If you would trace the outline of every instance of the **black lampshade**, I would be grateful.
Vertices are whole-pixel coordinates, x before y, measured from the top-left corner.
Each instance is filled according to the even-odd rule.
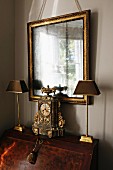
[[[90,80],[80,80],[77,85],[75,90],[74,93],[74,94],[78,95],[76,94],[85,95],[91,96],[98,95],[100,94],[100,92],[95,82],[96,81]]]
[[[14,93],[23,93],[28,92],[28,89],[26,84],[24,80],[13,80],[11,81],[10,81],[8,86],[6,90],[6,91]]]

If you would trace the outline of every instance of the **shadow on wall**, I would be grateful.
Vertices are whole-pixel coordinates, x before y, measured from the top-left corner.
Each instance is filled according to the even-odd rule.
[[[103,139],[99,139],[99,170],[113,170],[113,143],[112,145],[108,142],[111,141],[112,141],[112,136],[110,137],[108,137],[106,129],[107,127],[106,128],[107,118],[106,120],[107,114],[107,106],[108,108],[107,104],[108,98],[107,98],[109,95],[109,101],[112,101],[113,97],[112,96],[113,89],[112,84],[113,83],[108,81],[112,79],[108,76],[112,76],[110,75],[107,76],[109,77],[105,77],[105,74],[104,77],[101,77],[101,83],[100,87],[101,93],[103,93],[104,98],[101,107],[102,105],[103,111],[104,109],[103,116],[104,120],[103,125]],[[100,48],[101,40],[97,43],[98,33],[98,14],[97,12],[93,12],[91,15],[91,24],[90,45],[90,51],[91,55],[90,64],[90,77],[93,79],[95,79],[95,69],[98,74],[98,67],[96,69],[96,64],[97,62],[99,67],[100,64],[99,62],[100,58],[99,57],[101,56],[100,53]],[[96,59],[97,53],[97,45],[98,43],[98,59],[97,57]],[[102,24],[103,23],[99,23],[99,27],[103,26],[102,25]],[[102,37],[100,34],[103,31],[99,32],[99,36]],[[106,137],[107,134],[107,140],[105,139]],[[111,126],[110,124],[109,122],[109,126]],[[99,29],[102,30],[102,28]],[[109,105],[111,104],[110,102]],[[102,22],[102,20],[100,21]],[[102,81],[103,79],[103,83]],[[106,85],[105,83],[106,81]]]
[[[90,66],[89,71],[90,69],[90,74],[89,76],[90,78],[95,80],[95,76],[96,64],[97,48],[97,42],[98,28],[98,14],[97,12],[92,12],[91,15],[90,23],[91,21],[90,26],[91,27],[90,30],[91,30],[90,33],[90,56],[91,56],[89,60],[90,61],[89,66]]]
[[[111,128],[111,124],[110,124],[112,121],[109,122],[109,128],[110,132],[108,134],[107,127],[108,129],[107,124],[107,118],[108,114],[107,109],[108,106],[107,105],[108,97],[109,99],[109,108],[111,104],[112,106],[113,96],[112,98],[113,94],[113,89],[112,85],[109,85],[108,81],[104,81],[106,82],[106,85],[103,81],[102,85],[100,85],[101,90],[104,95],[103,105],[104,107],[104,111],[103,115],[104,115],[103,135],[103,139],[100,139],[99,142],[99,170],[113,170],[113,144],[108,141],[112,141],[112,138],[113,136],[107,135],[112,131]]]
[[[99,170],[113,170],[113,148],[109,143],[108,141],[102,140],[103,141],[99,141]]]
[[[66,124],[65,125],[65,129],[67,133],[76,134],[77,135],[79,133],[80,129],[80,127],[78,123],[77,124],[76,113],[76,109],[73,105],[69,104],[67,104],[61,103],[61,110],[63,117],[65,120]]]

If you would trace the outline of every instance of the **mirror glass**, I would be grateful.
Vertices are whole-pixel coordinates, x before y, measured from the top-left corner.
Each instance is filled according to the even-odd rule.
[[[89,78],[89,20],[89,9],[88,11],[84,11],[76,13],[68,14],[61,16],[41,20],[28,23],[28,38],[29,60],[29,69],[28,67],[29,75],[29,85],[30,89],[29,94],[30,100],[37,100],[44,95],[41,91],[41,87],[47,87],[49,84],[49,88],[56,87],[57,91],[56,90],[56,95],[60,96],[61,101],[73,103],[85,103],[85,96],[78,97],[73,95],[74,90],[79,80],[85,80]],[[59,90],[63,90],[62,92]]]

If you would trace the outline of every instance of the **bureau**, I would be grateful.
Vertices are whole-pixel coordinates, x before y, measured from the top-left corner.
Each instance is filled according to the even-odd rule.
[[[87,143],[79,142],[79,136],[69,135],[66,134],[62,137],[58,137],[50,139],[46,138],[42,140],[45,141],[42,143],[38,152],[37,158],[35,164],[31,164],[27,159],[27,157],[32,151],[35,145],[38,136],[35,136],[31,130],[26,128],[23,132],[19,132],[12,129],[6,131],[1,138],[0,143],[0,170],[97,170],[98,168],[98,143],[99,143],[98,139],[94,139],[94,140],[93,144]]]

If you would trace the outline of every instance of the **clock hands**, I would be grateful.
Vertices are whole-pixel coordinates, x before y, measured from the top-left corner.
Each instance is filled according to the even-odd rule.
[[[41,106],[41,112],[44,116],[48,116],[50,113],[50,107],[47,103],[43,103]]]

